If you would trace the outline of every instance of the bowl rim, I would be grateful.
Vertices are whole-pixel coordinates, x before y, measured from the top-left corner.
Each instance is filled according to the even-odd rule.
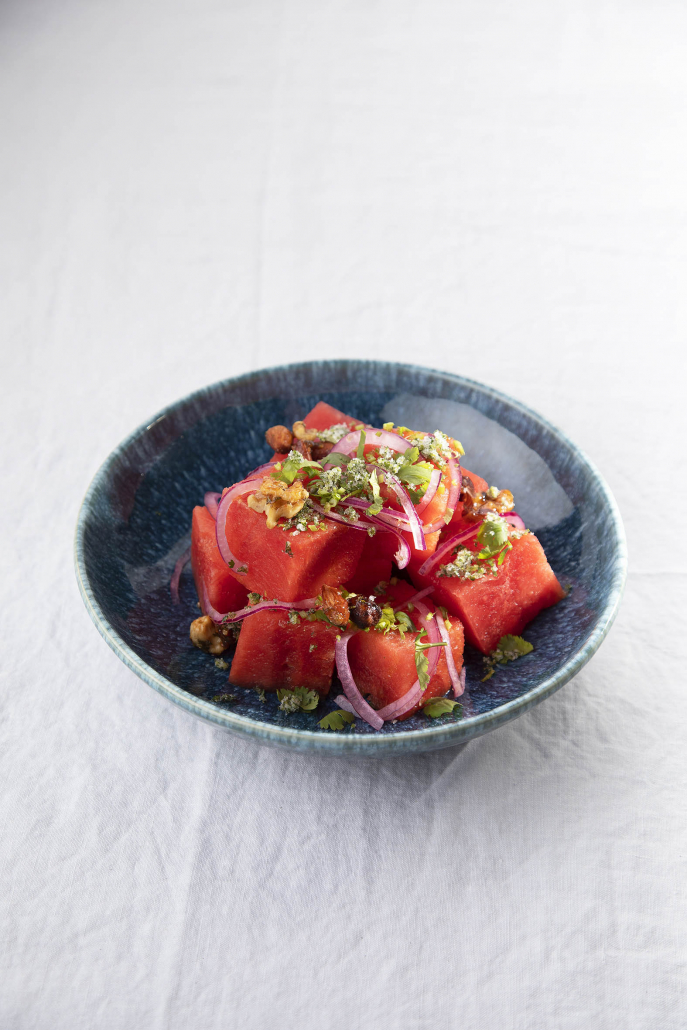
[[[380,757],[401,752],[430,750],[460,744],[490,731],[523,714],[565,685],[593,656],[607,635],[619,609],[627,577],[627,547],[623,523],[615,499],[597,467],[569,437],[537,412],[506,394],[478,381],[452,373],[413,364],[360,359],[331,359],[299,362],[267,367],[224,379],[194,391],[168,405],[136,428],[109,454],[93,476],[80,507],[75,529],[74,546],[75,572],[80,593],[88,613],[104,640],[128,668],[159,693],[188,712],[206,721],[244,737],[301,751],[317,751],[342,755]],[[112,469],[135,441],[139,439],[156,423],[178,409],[226,389],[264,376],[309,369],[316,366],[341,364],[391,367],[409,373],[432,374],[476,391],[523,414],[570,451],[588,470],[610,514],[614,532],[614,569],[607,598],[590,635],[581,647],[556,671],[539,684],[514,699],[487,712],[449,723],[388,735],[349,732],[338,734],[284,727],[235,713],[187,692],[147,664],[124,640],[110,622],[96,599],[89,580],[85,552],[85,533],[96,495],[105,487]]]

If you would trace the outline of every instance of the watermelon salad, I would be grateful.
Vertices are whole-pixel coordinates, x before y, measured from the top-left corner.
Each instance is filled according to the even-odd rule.
[[[406,719],[420,710],[432,718],[452,712],[465,688],[463,653],[466,642],[484,654],[488,678],[498,665],[533,649],[519,634],[542,609],[555,604],[565,596],[540,544],[515,511],[512,492],[495,487],[463,465],[463,445],[440,430],[429,433],[387,423],[380,427],[363,424],[321,401],[301,422],[269,428],[265,435],[273,457],[237,483],[205,498],[192,512],[191,547],[176,565],[170,591],[176,603],[182,566],[190,559],[202,614],[190,624],[191,643],[210,654],[221,668],[230,668],[221,656],[232,649],[229,684],[260,691],[276,691],[284,712],[313,711],[338,680],[337,710],[320,721],[322,729],[342,729],[360,719],[379,731],[385,722]]]

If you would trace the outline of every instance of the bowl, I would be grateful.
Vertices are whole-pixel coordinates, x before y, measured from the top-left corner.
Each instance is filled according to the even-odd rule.
[[[610,491],[594,465],[562,432],[516,400],[477,382],[445,372],[390,362],[342,360],[300,363],[261,370],[214,384],[170,405],[123,441],[96,472],[79,512],[75,543],[76,574],[83,600],[100,634],[123,662],[145,682],[181,708],[225,730],[269,744],[340,755],[377,757],[432,750],[465,742],[516,718],[563,686],[586,664],[605,638],[619,607],[626,574],[626,547],[621,519]],[[463,442],[466,464],[490,482],[513,491],[518,512],[540,540],[560,581],[570,592],[561,603],[542,612],[524,631],[534,652],[502,667],[485,683],[482,655],[466,646],[467,685],[461,711],[434,721],[421,713],[376,732],[361,722],[339,733],[319,728],[318,719],[335,708],[335,689],[313,714],[281,712],[275,695],[228,686],[226,670],[191,645],[187,627],[199,611],[190,568],[181,577],[179,605],[173,605],[168,584],[177,559],[189,545],[192,507],[203,502],[203,494],[231,484],[270,456],[263,434],[273,424],[292,424],[321,399],[365,422],[378,425],[386,421],[432,430],[440,428]],[[220,699],[229,691],[236,700]]]

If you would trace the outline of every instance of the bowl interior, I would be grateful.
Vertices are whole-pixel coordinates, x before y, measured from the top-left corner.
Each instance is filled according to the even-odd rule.
[[[412,749],[439,746],[485,731],[502,720],[497,713],[517,714],[563,683],[598,647],[617,607],[624,576],[624,543],[618,514],[602,479],[573,444],[531,411],[486,387],[445,373],[379,362],[321,362],[267,370],[218,384],[175,404],[126,440],[100,469],[85,500],[77,530],[77,562],[84,596],[101,633],[139,675],[186,707],[221,724],[294,746],[349,747],[353,737],[406,738]],[[386,724],[379,735],[361,723],[338,735],[317,728],[321,716],[336,707],[332,699],[321,702],[316,713],[284,714],[271,693],[262,702],[256,692],[228,686],[227,673],[189,643],[188,624],[199,612],[190,568],[181,577],[179,606],[172,603],[168,586],[174,563],[190,542],[191,511],[207,491],[221,490],[270,457],[263,433],[271,424],[290,424],[322,399],[365,422],[379,425],[387,421],[431,431],[439,427],[462,441],[466,454],[463,463],[499,487],[513,490],[518,511],[538,536],[561,583],[572,590],[562,603],[541,613],[523,633],[535,645],[531,655],[500,668],[485,684],[482,656],[466,646],[467,687],[461,718],[447,716],[437,723],[420,714],[397,724]],[[230,691],[235,701],[215,702],[218,693]]]

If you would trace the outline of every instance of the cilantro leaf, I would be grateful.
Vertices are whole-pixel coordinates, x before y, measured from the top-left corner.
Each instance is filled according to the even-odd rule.
[[[462,706],[459,702],[448,698],[433,698],[426,702],[422,707],[423,713],[432,718],[437,718],[443,715],[452,713],[457,706],[461,711],[455,714],[461,714]]]
[[[364,456],[364,450],[366,438],[366,433],[362,428],[360,431],[360,435],[356,453],[356,456],[361,460]]]
[[[497,555],[508,543],[509,527],[505,520],[497,516],[492,517],[487,516],[477,534],[477,540],[481,546],[481,550],[477,557],[481,559]]]
[[[513,661],[520,657],[528,654],[534,649],[532,644],[521,637],[513,635],[504,635],[490,655],[484,658],[486,673],[481,682],[485,682],[492,677],[496,669],[497,664],[505,665],[508,661]]]
[[[367,513],[371,515],[377,515],[382,510],[383,504],[383,499],[381,496],[379,483],[376,468],[370,475],[369,480],[373,495],[373,502],[367,510]]]
[[[415,663],[421,688],[424,692],[429,682],[429,676],[428,669],[429,663],[427,650],[433,647],[445,647],[446,645],[444,641],[436,643],[420,643],[418,638],[415,643]]]
[[[297,687],[294,689],[281,689],[277,690],[277,696],[280,702],[280,709],[288,713],[292,713],[298,711],[311,711],[315,709],[319,702],[319,696],[317,692],[303,687]]]
[[[298,451],[292,450],[289,454],[287,459],[283,462],[275,463],[275,470],[269,473],[271,477],[291,485],[294,481],[299,471],[303,468],[311,467],[322,470],[322,466],[320,462],[305,459]]]
[[[318,723],[321,728],[326,730],[339,731],[343,729],[354,722],[354,718],[353,714],[344,710],[337,709],[322,718]]]

